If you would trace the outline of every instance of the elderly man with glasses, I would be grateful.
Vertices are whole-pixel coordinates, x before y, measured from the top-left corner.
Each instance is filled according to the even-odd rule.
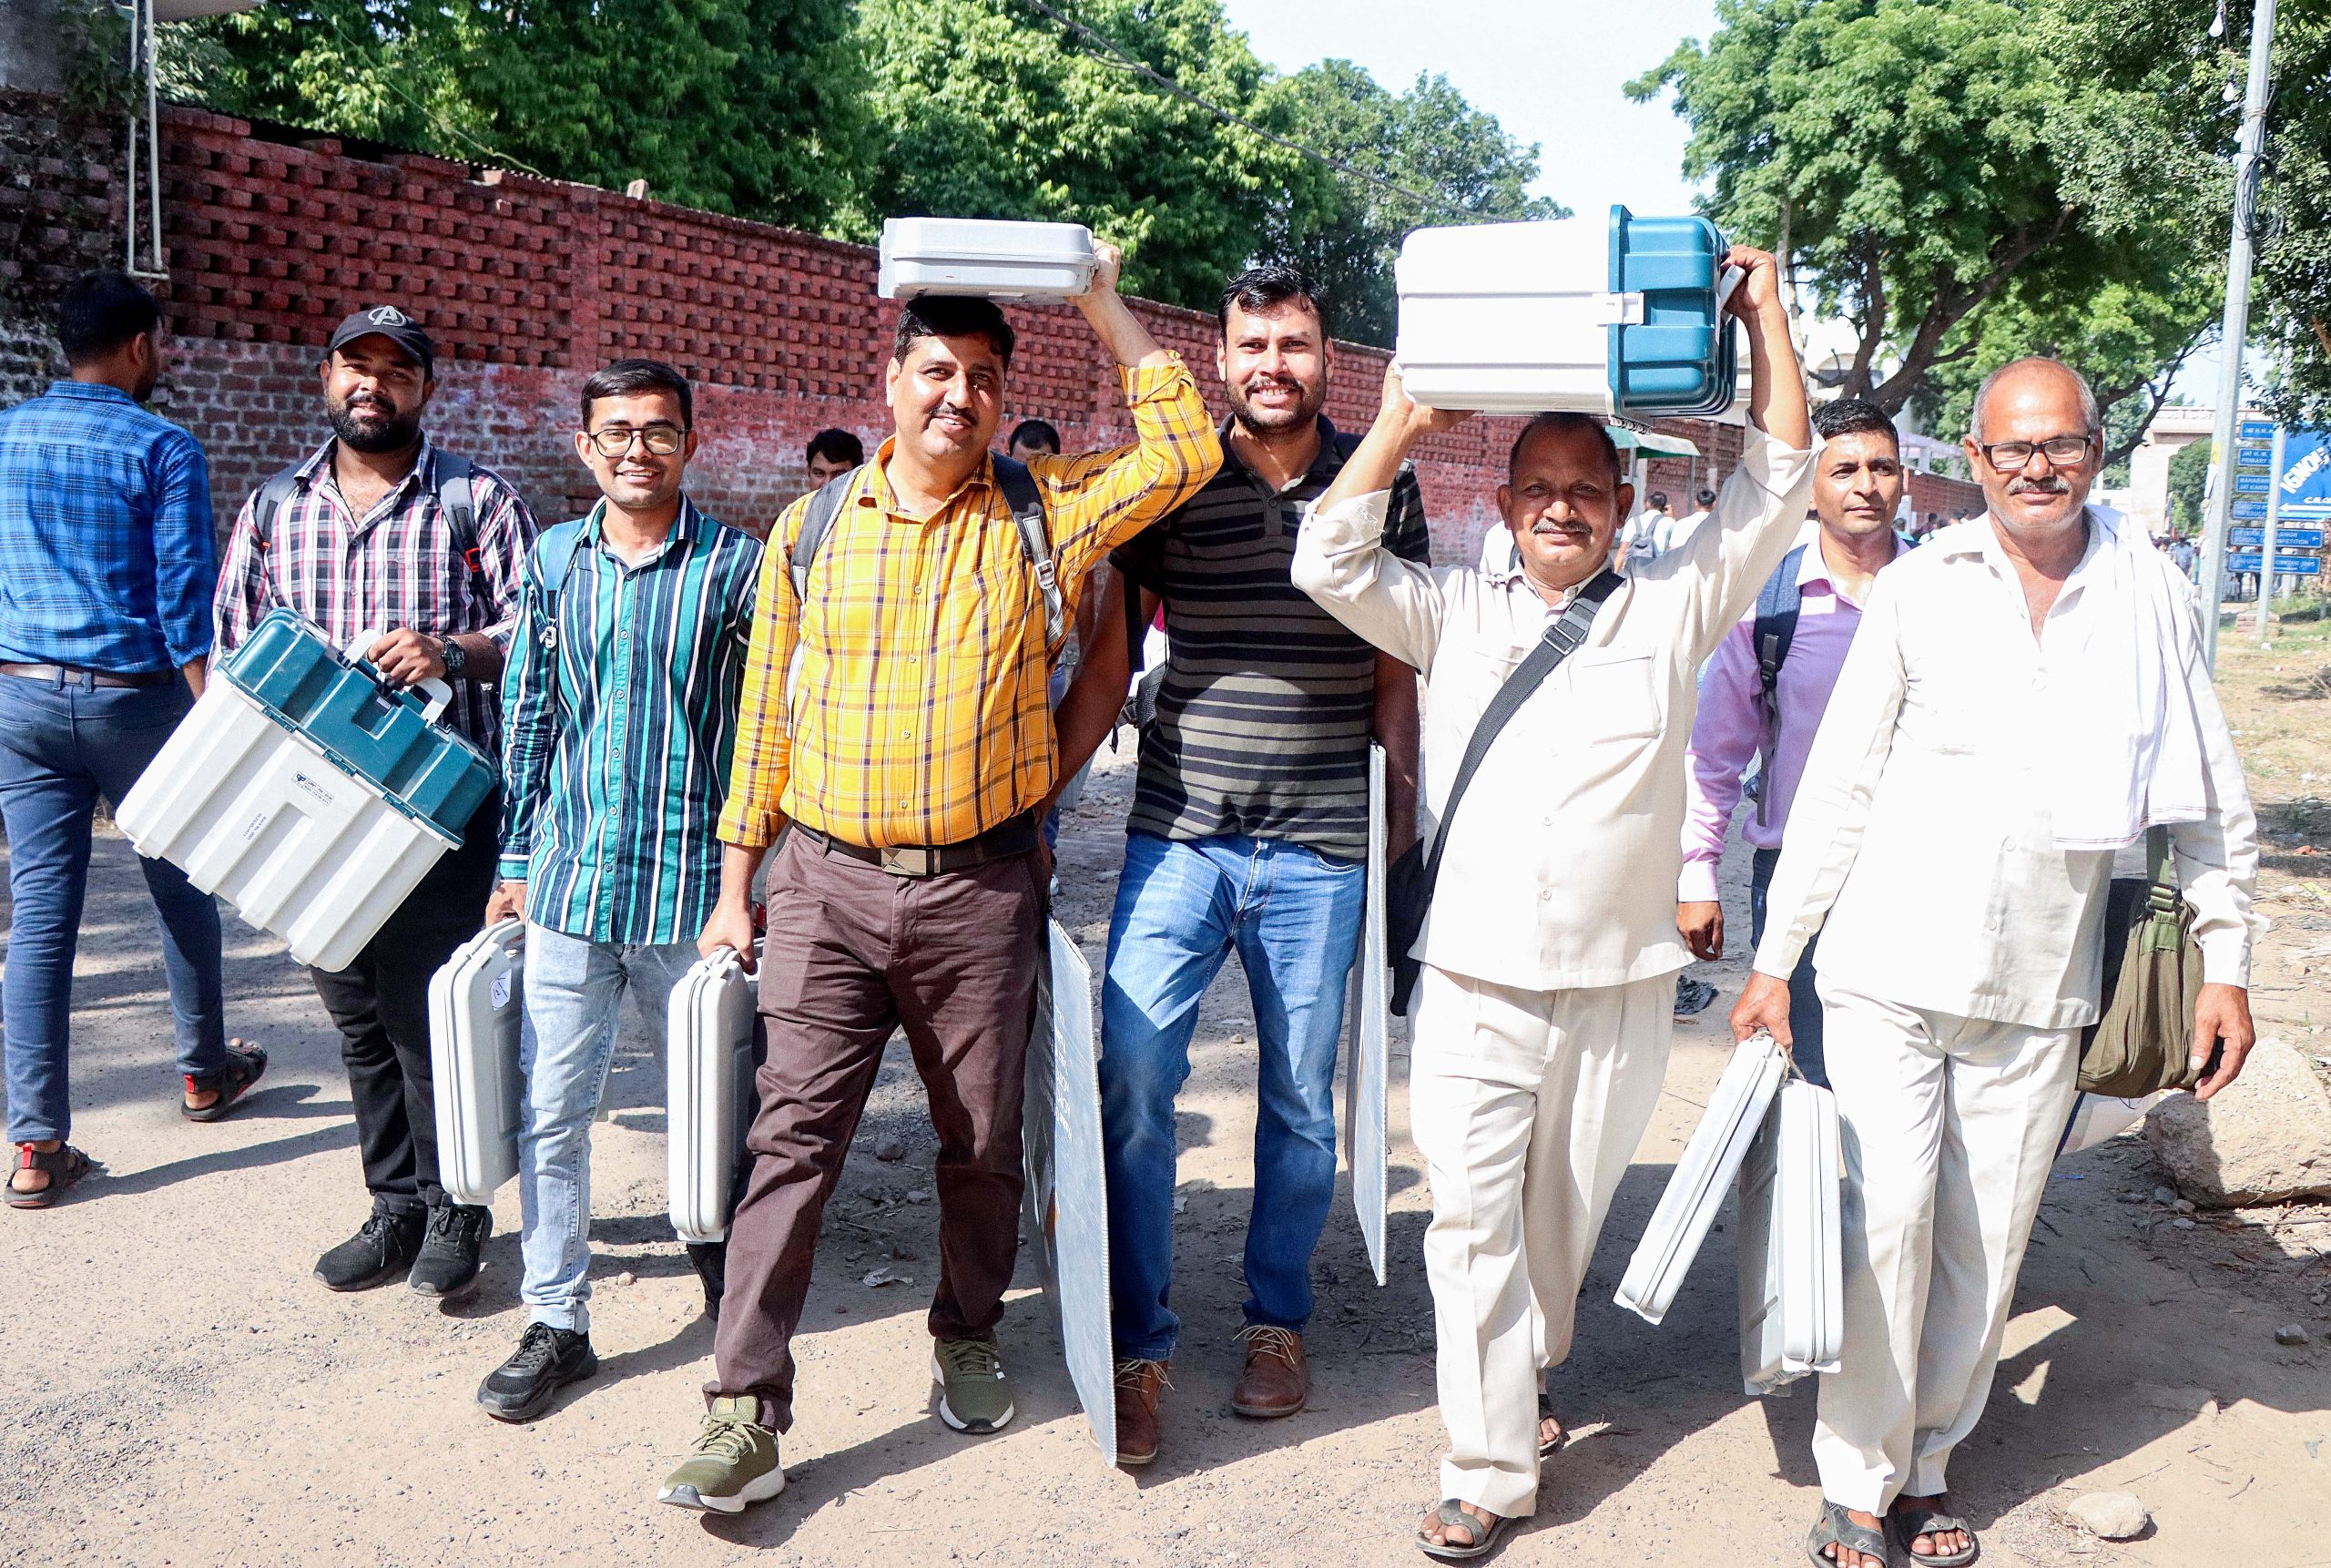
[[[715,831],[726,795],[762,545],[697,510],[681,486],[697,445],[690,384],[668,364],[624,359],[585,382],[575,448],[604,494],[586,517],[545,530],[529,558],[520,622],[504,685],[506,790],[499,878],[486,917],[525,921],[524,1015],[520,1054],[525,1097],[519,1140],[525,1329],[513,1355],[484,1380],[476,1398],[487,1413],[506,1421],[528,1421],[546,1410],[560,1388],[596,1370],[587,1320],[590,1125],[606,1084],[620,1005],[628,992],[652,1036],[661,1039],[669,993],[697,958],[695,941],[718,899],[722,851]],[[717,1316],[723,1248],[709,1242],[689,1247]]]
[[[1790,973],[1817,931],[1827,1070],[1845,1131],[1845,1330],[1840,1371],[1824,1377],[1813,1447],[1826,1500],[1807,1550],[1839,1568],[1886,1568],[1889,1529],[1906,1560],[1938,1568],[1974,1562],[1980,1544],[1945,1499],[1945,1467],[1984,1410],[2026,1242],[2073,1102],[2083,1028],[2098,1018],[2109,887],[2119,849],[2165,834],[2204,962],[2191,1053],[2204,1100],[2233,1082],[2255,1038],[2245,995],[2256,830],[2243,776],[2201,650],[2193,588],[2142,533],[2085,505],[2102,445],[2093,398],[2082,379],[2060,362],[2029,358],[1995,371],[1978,393],[1967,448],[1990,508],[1890,565],[1875,584],[1798,784],[1751,980],[1731,1018],[1740,1038],[1760,1026],[1790,1043]]]

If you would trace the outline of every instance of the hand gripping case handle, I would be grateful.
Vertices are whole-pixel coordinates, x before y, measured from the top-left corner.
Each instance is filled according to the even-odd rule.
[[[424,677],[412,687],[428,697],[422,717],[429,722],[435,723],[450,705],[452,695],[450,686],[443,680],[434,677]],[[341,650],[352,662],[365,660],[373,646],[389,633],[389,627],[374,627],[359,632]]]

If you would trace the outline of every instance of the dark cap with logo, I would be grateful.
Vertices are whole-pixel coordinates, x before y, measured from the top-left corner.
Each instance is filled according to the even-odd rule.
[[[345,318],[333,331],[327,344],[328,354],[361,337],[378,335],[388,339],[428,372],[433,372],[434,351],[431,339],[417,322],[393,305],[380,305],[357,311]]]

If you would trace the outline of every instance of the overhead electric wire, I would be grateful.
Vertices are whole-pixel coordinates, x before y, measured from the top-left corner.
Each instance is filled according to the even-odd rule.
[[[1099,46],[1120,63],[1175,95],[1224,121],[1346,176],[1369,183],[1422,207],[1462,219],[1477,219],[1484,216],[1443,198],[1409,189],[1370,171],[1277,134],[1232,111],[1218,107],[1135,57],[1104,34],[1061,13],[1043,0],[1015,0],[1020,4],[1053,21],[1067,30]]]

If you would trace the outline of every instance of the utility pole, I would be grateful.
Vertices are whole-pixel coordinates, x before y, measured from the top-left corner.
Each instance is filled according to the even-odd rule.
[[[2227,285],[2222,332],[2222,356],[2215,423],[2216,453],[2221,468],[2205,529],[2203,567],[2205,657],[2214,671],[2224,585],[2227,530],[2234,494],[2236,435],[2243,400],[2243,356],[2248,324],[2253,254],[2252,229],[2268,99],[2269,65],[2277,0],[2255,0],[2247,87],[2235,164]]]
[[[2261,646],[2267,644],[2271,637],[2272,605],[2275,593],[2277,538],[2281,495],[2281,481],[2285,457],[2285,431],[2278,422],[2273,433],[2269,467],[2269,486],[2262,540],[2261,570],[2261,590],[2258,609],[2258,634]]]

